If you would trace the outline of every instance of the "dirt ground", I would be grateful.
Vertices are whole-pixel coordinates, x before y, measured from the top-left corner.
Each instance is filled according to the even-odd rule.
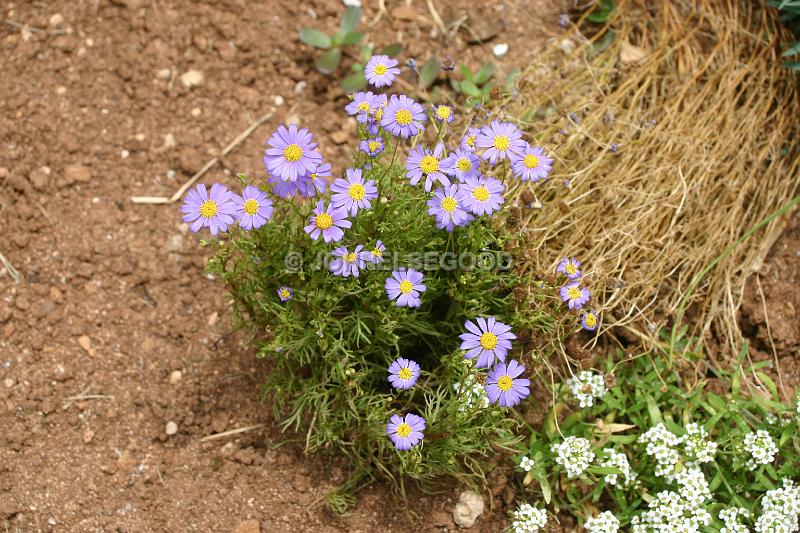
[[[304,456],[290,435],[281,434],[257,392],[267,366],[256,360],[243,335],[230,335],[224,289],[201,272],[206,256],[181,221],[177,206],[133,205],[130,195],[169,195],[258,117],[274,109],[274,116],[203,179],[229,181],[231,170],[260,175],[264,138],[291,114],[316,131],[326,156],[335,163],[351,148],[331,142],[349,132],[342,117],[343,95],[328,79],[314,72],[309,49],[295,40],[300,27],[309,25],[332,32],[343,7],[340,1],[252,1],[100,0],[37,2],[3,2],[0,26],[0,140],[0,251],[22,276],[19,284],[0,266],[0,529],[7,531],[349,531],[456,530],[451,514],[458,489],[452,487],[435,496],[415,495],[406,503],[390,500],[386,487],[378,483],[364,491],[351,516],[336,519],[324,509],[324,494],[346,478],[342,465]],[[511,46],[500,67],[523,66],[545,39],[559,35],[557,4],[546,1],[504,0],[485,7],[453,0],[433,2],[445,23],[468,17],[454,38],[437,36],[425,1],[386,1],[389,13],[365,26],[369,39],[383,45],[402,39],[408,55],[423,61],[433,52],[476,67],[492,58],[491,46],[505,42]],[[499,531],[506,523],[500,497],[486,497],[487,510],[472,531]],[[192,69],[203,74],[196,87],[186,88],[180,77]],[[207,435],[261,425],[231,437],[201,442]],[[367,21],[378,18],[378,1],[364,1]],[[501,473],[493,480],[496,496],[507,481]],[[492,39],[485,44],[467,44],[477,35]]]

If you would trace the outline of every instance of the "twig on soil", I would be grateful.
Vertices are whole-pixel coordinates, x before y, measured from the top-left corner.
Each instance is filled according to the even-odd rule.
[[[771,329],[767,310],[766,299],[760,281],[760,277],[757,273],[754,277],[758,291],[762,304],[762,308],[764,315],[764,319],[766,326],[767,335],[771,348],[774,360],[775,369],[778,377],[780,394],[784,394],[785,392],[782,373],[775,344],[771,333]]]
[[[12,278],[14,279],[15,283],[20,283],[21,277],[19,273],[11,263],[6,259],[4,255],[0,251],[0,261],[8,271]]]
[[[70,400],[63,406],[62,410],[66,410],[76,401],[67,399]],[[84,395],[88,393],[91,387],[91,385],[85,389],[85,390],[78,394],[80,396]]]
[[[73,403],[77,401],[92,400],[108,400],[113,401],[114,397],[109,395],[87,394],[91,387],[91,385],[78,395],[65,398],[66,404],[61,408],[66,411]]]
[[[369,25],[374,26],[378,22],[379,22],[384,15],[389,13],[386,8],[385,0],[379,0],[379,10],[377,14],[373,19]]]
[[[272,117],[275,113],[271,111],[263,115],[246,129],[221,151],[220,155],[211,159],[170,197],[160,197],[138,196],[131,197],[131,202],[139,204],[163,204],[172,203],[180,199],[187,190],[201,177],[216,164],[219,162],[250,135],[257,128]]]
[[[443,36],[447,36],[448,34],[447,29],[443,21],[436,10],[432,0],[427,0],[427,6],[433,20]]]
[[[200,439],[200,442],[210,441],[246,432],[265,427],[265,424],[255,424],[255,425],[243,427],[235,429],[220,433],[209,435]]]

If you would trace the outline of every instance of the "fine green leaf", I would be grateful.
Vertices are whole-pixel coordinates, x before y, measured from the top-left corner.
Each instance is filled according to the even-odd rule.
[[[306,44],[323,49],[327,49],[331,47],[332,43],[331,37],[313,28],[305,27],[300,30],[299,35],[300,40]]]
[[[420,84],[424,89],[432,85],[438,76],[440,69],[440,64],[436,57],[431,57],[423,66],[420,72]]]
[[[346,34],[341,38],[340,43],[341,46],[348,46],[357,44],[364,38],[364,34],[360,32],[351,32]]]
[[[341,59],[341,48],[333,48],[324,53],[317,61],[317,69],[324,74],[329,74],[335,71],[338,66]]]
[[[341,82],[341,86],[344,91],[349,94],[358,91],[362,89],[366,86],[367,82],[364,75],[363,71],[359,71],[352,74],[348,76]]]
[[[394,43],[385,47],[381,50],[381,54],[386,55],[392,57],[400,55],[403,49],[402,43]]]
[[[495,65],[491,63],[486,63],[481,67],[475,75],[473,80],[476,85],[482,85],[492,77],[495,71]]]
[[[477,97],[481,95],[480,89],[471,81],[464,79],[460,84],[461,90],[466,94],[470,96]]]
[[[341,20],[339,34],[343,36],[354,31],[359,24],[362,14],[360,7],[350,6],[345,11]]]

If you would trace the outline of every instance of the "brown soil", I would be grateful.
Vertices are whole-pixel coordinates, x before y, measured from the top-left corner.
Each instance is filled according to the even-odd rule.
[[[407,503],[391,500],[387,487],[378,483],[363,491],[353,514],[345,518],[332,517],[324,508],[324,494],[346,478],[342,464],[303,456],[295,435],[282,434],[259,397],[258,386],[266,371],[240,335],[231,335],[224,289],[201,273],[207,255],[180,221],[178,206],[133,205],[130,195],[169,195],[257,117],[274,108],[276,114],[204,179],[230,181],[233,169],[262,176],[260,159],[265,137],[292,114],[319,134],[325,155],[337,163],[350,148],[332,143],[332,134],[347,132],[341,110],[344,100],[338,88],[313,70],[311,50],[295,41],[300,26],[335,30],[341,2],[124,0],[65,1],[5,3],[1,17],[0,140],[0,250],[21,275],[21,283],[13,283],[10,271],[0,268],[0,526],[13,531],[259,531],[454,531],[451,515],[457,488],[435,496],[414,495]],[[491,58],[491,44],[507,42],[511,51],[499,61],[503,70],[525,65],[536,44],[559,33],[555,3],[505,0],[469,13],[471,28],[446,41],[434,35],[426,2],[387,1],[390,13],[367,28],[368,38],[384,45],[402,38],[410,55],[424,61],[432,51],[476,67]],[[506,479],[500,474],[494,480],[493,512],[486,512],[473,531],[497,531],[506,525],[500,495]],[[445,24],[459,18],[463,2],[436,0]],[[203,436],[258,424],[264,426],[227,438],[201,442]],[[187,89],[178,77],[192,68],[205,74],[202,84]],[[489,44],[467,45],[472,34],[496,34]],[[376,2],[365,2],[367,21],[377,17]],[[177,424],[177,434],[167,436],[167,423]]]

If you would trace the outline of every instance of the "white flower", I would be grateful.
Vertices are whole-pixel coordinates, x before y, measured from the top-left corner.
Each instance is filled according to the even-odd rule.
[[[724,527],[720,529],[720,533],[750,533],[749,528],[739,522],[739,518],[750,519],[750,512],[746,509],[733,507],[722,509],[719,513],[719,519],[724,523]]]
[[[519,463],[519,467],[526,472],[530,472],[530,470],[534,467],[535,463],[532,459],[527,456],[525,456],[521,458]]]
[[[677,448],[682,441],[665,427],[663,423],[659,423],[658,425],[649,429],[643,434],[638,439],[640,443],[646,444],[646,454],[655,458],[657,462],[655,473],[656,475],[666,477],[669,481],[673,478],[675,467],[681,458]]]
[[[800,486],[796,486],[792,480],[783,479],[783,487],[769,491],[764,496],[761,501],[762,513],[755,522],[755,532],[760,533],[789,533],[799,531],[798,520],[800,512]]]
[[[587,439],[571,436],[565,438],[562,443],[552,445],[551,450],[556,455],[555,462],[565,468],[569,480],[579,477],[590,465],[594,459],[595,455],[591,450],[590,442]]]
[[[601,456],[604,456],[604,460],[600,464],[601,467],[608,468],[615,468],[620,470],[624,479],[624,485],[629,485],[636,477],[636,473],[632,471],[627,456],[623,453],[618,452],[611,448],[607,448],[601,451]],[[606,474],[604,477],[605,482],[611,485],[617,484],[619,474]]]
[[[481,384],[477,383],[474,376],[470,374],[464,381],[463,386],[460,382],[453,385],[456,395],[462,396],[462,403],[459,407],[459,411],[463,412],[479,409],[483,409],[489,406],[489,401],[484,388]]]
[[[620,526],[620,522],[616,517],[616,516],[609,511],[605,511],[596,517],[593,517],[587,520],[584,526],[588,533],[617,533]]]
[[[511,525],[513,533],[533,533],[538,531],[546,525],[547,521],[547,514],[545,509],[538,509],[527,503],[521,503],[513,514],[514,520]]]
[[[595,398],[602,398],[606,393],[605,380],[602,374],[594,373],[590,371],[580,371],[578,375],[567,380],[566,384],[570,389],[572,394],[579,402],[581,408],[589,407],[593,406]]]
[[[750,457],[746,464],[750,470],[754,470],[760,465],[765,465],[773,462],[778,451],[774,441],[768,432],[764,430],[759,430],[755,433],[751,432],[746,435],[743,440],[743,447],[745,451]]]
[[[713,461],[715,455],[717,450],[717,443],[709,440],[707,440],[708,434],[705,428],[695,423],[688,423],[685,429],[687,433],[679,439],[683,445],[683,451],[686,459],[691,463],[699,464]]]

